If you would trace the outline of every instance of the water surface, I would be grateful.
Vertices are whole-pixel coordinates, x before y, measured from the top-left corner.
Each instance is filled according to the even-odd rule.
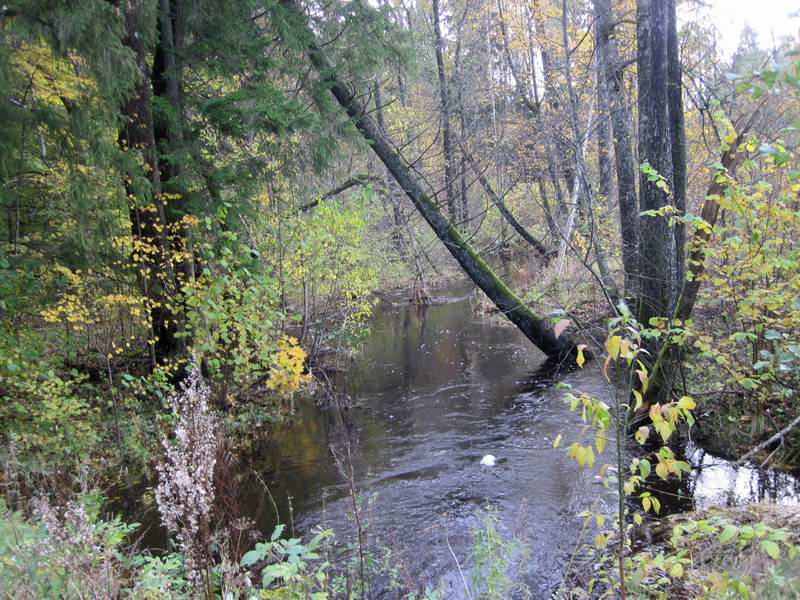
[[[476,316],[467,296],[456,301],[420,309],[406,304],[379,307],[360,351],[339,375],[338,388],[349,409],[333,405],[321,408],[309,402],[300,406],[297,418],[238,459],[244,487],[244,512],[255,519],[262,533],[270,533],[278,517],[303,535],[320,525],[334,529],[339,549],[354,545],[356,538],[352,493],[356,493],[361,524],[372,554],[379,557],[389,551],[401,578],[420,586],[445,584],[448,598],[464,598],[459,566],[469,579],[472,528],[479,526],[488,506],[496,514],[502,536],[524,542],[530,552],[515,568],[515,576],[527,584],[534,599],[548,598],[560,580],[562,568],[574,550],[582,521],[574,516],[584,509],[613,513],[616,498],[551,443],[560,432],[568,444],[581,426],[579,416],[570,412],[555,384],[559,380],[608,401],[609,391],[595,363],[575,372],[556,371],[514,327],[502,326]],[[668,491],[683,497],[664,496],[664,509],[677,510],[762,500],[800,504],[800,482],[790,475],[746,467],[739,469],[694,447],[686,453],[696,468],[691,477]],[[497,457],[497,467],[482,467],[479,463],[486,453]],[[394,597],[378,584],[373,597]]]

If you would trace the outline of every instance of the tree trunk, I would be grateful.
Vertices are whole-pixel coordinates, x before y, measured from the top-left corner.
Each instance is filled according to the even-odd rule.
[[[592,247],[602,283],[608,296],[615,299],[619,297],[616,284],[612,278],[606,262],[602,244],[595,225],[591,190],[589,186],[588,175],[585,158],[585,147],[587,138],[591,129],[593,107],[590,107],[586,136],[580,130],[578,99],[573,86],[571,71],[570,48],[568,34],[568,9],[566,0],[562,0],[562,43],[564,50],[564,78],[567,86],[569,107],[569,120],[572,131],[575,159],[575,172],[579,190],[583,192],[580,196],[590,231]]]
[[[469,223],[470,217],[468,194],[469,187],[467,179],[467,158],[462,151],[460,158],[460,207],[461,219],[465,226]],[[463,95],[463,82],[460,82],[459,89],[459,111],[460,135],[462,140],[466,140],[467,136],[466,116]]]
[[[133,51],[140,75],[122,111],[125,120],[119,135],[120,146],[128,152],[139,152],[144,165],[127,174],[125,185],[128,198],[134,249],[134,264],[141,291],[149,303],[152,332],[150,354],[153,367],[174,349],[176,330],[168,291],[172,281],[172,270],[169,258],[165,209],[162,199],[160,174],[153,126],[151,85],[145,43],[147,31],[152,24],[146,22],[142,1],[128,1],[125,6],[124,18],[126,35],[122,43]],[[142,170],[147,184],[142,186]]]
[[[546,220],[551,239],[555,242],[559,239],[559,233],[557,225],[553,217],[553,216],[548,197],[543,175],[537,175],[536,180],[542,203],[545,212]]]
[[[706,256],[705,251],[711,236],[711,231],[699,227],[694,234],[688,248],[687,270],[690,274],[690,278],[686,281],[681,294],[679,307],[677,312],[678,318],[684,320],[690,317],[698,294],[701,282],[701,277],[705,269]],[[739,134],[734,142],[720,159],[726,176],[721,177],[714,173],[709,186],[700,216],[713,229],[717,221],[720,209],[719,198],[723,196],[728,183],[728,177],[732,177],[743,156],[738,151],[739,146],[745,140],[746,127]]]
[[[432,199],[424,192],[419,184],[412,176],[402,157],[391,147],[363,106],[357,101],[349,87],[340,80],[316,41],[305,16],[294,0],[282,0],[282,4],[295,13],[305,26],[307,50],[310,61],[329,88],[334,97],[347,113],[358,130],[370,144],[373,150],[395,178],[415,207],[467,274],[508,319],[543,352],[549,356],[563,358],[574,356],[576,349],[575,343],[565,335],[556,336],[551,326],[541,317],[537,315],[504,284],[462,236],[457,227],[443,216]]]
[[[687,174],[686,139],[682,93],[682,70],[678,45],[676,15],[676,0],[669,0],[668,13],[668,102],[672,164],[673,170],[673,192],[674,204],[680,216],[686,212]],[[676,289],[680,290],[684,282],[686,227],[684,223],[676,223],[674,227],[675,243],[675,265]]]
[[[173,321],[178,319],[183,287],[195,279],[194,260],[190,230],[182,220],[186,213],[186,191],[180,182],[181,166],[178,157],[184,143],[183,124],[184,118],[181,85],[181,67],[178,55],[183,43],[183,29],[181,0],[159,0],[158,6],[156,47],[153,55],[152,88],[154,97],[164,98],[171,114],[154,115],[154,136],[159,158],[159,169],[168,234],[169,250],[172,256],[183,256],[185,252],[187,257],[176,265],[176,278],[172,283],[171,292],[174,307]],[[161,350],[170,353],[185,350],[187,339],[174,338]],[[177,330],[177,322],[172,326]]]
[[[446,203],[450,218],[457,224],[460,220],[458,205],[454,186],[455,180],[453,150],[450,123],[450,108],[448,84],[444,61],[444,43],[441,31],[440,18],[439,0],[432,0],[435,51],[439,86],[439,92],[443,137],[444,171],[444,180],[446,195]]]
[[[611,164],[611,155],[612,143],[609,108],[610,102],[607,84],[602,61],[599,56],[595,56],[595,63],[597,94],[597,131],[596,135],[598,176],[599,184],[599,194],[604,200],[609,211],[613,209],[613,170]]]
[[[539,110],[538,102],[529,98],[525,88],[524,82],[521,78],[513,59],[510,48],[510,43],[504,16],[502,0],[497,0],[498,19],[501,31],[501,37],[506,60],[516,87],[517,93],[524,105],[532,112],[538,114]]]
[[[611,24],[614,20],[611,10],[611,0],[594,0],[594,7],[597,31],[598,57],[607,85],[613,138],[619,209],[619,222],[623,268],[625,272],[625,297],[635,297],[638,292],[638,271],[639,263],[638,254],[640,234],[639,219],[639,204],[636,188],[637,165],[633,153],[633,137],[631,116],[626,99],[623,77],[623,73]]]
[[[667,47],[668,16],[667,3],[661,0],[639,0],[637,8],[639,135],[639,161],[648,163],[664,180],[668,187],[672,189],[672,160],[667,95],[668,58]],[[675,239],[668,215],[658,216],[645,216],[641,217],[640,274],[640,300],[639,321],[647,325],[651,317],[671,317],[675,299]],[[656,211],[670,204],[669,194],[654,183],[643,172],[640,177],[640,211]]]

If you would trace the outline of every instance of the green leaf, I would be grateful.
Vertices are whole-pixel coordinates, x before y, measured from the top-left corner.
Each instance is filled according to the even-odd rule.
[[[240,563],[241,566],[246,567],[251,566],[257,562],[262,558],[262,553],[257,549],[249,551],[242,556]]]
[[[285,528],[285,524],[278,524],[274,529],[270,539],[273,542],[279,539],[283,532]]]
[[[728,542],[738,535],[739,531],[738,527],[734,525],[727,525],[723,530],[719,537],[720,544],[724,544]]]
[[[760,546],[763,552],[770,556],[774,560],[778,560],[780,557],[780,548],[777,543],[768,539],[766,539],[761,542]]]

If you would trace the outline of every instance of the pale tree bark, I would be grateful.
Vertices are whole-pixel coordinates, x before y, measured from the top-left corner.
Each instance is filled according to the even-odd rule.
[[[617,287],[608,268],[601,240],[594,219],[592,196],[589,184],[588,173],[585,158],[585,146],[591,127],[593,107],[590,107],[590,114],[585,136],[580,129],[578,100],[572,81],[569,37],[568,32],[568,8],[566,0],[562,0],[562,43],[564,50],[564,78],[566,83],[568,95],[569,120],[574,144],[576,185],[581,190],[580,197],[589,227],[592,247],[600,278],[607,294],[612,298],[618,298]],[[565,242],[570,238],[566,237]]]
[[[502,0],[497,0],[498,21],[500,26],[502,43],[507,63],[512,75],[518,95],[523,103],[531,112],[538,113],[539,109],[538,101],[529,97],[522,79],[513,59],[511,52],[508,31],[504,13]]]
[[[625,281],[624,288],[626,297],[635,297],[638,287],[637,275],[639,264],[638,253],[640,233],[639,228],[639,203],[636,187],[637,168],[633,150],[634,139],[631,116],[626,97],[622,64],[619,57],[612,24],[615,20],[611,10],[611,0],[594,0],[594,7],[597,36],[597,57],[607,85],[614,154],[617,185],[622,262],[625,273]]]
[[[347,113],[358,130],[370,144],[372,149],[396,179],[417,210],[467,274],[508,319],[531,341],[548,356],[563,358],[574,356],[576,352],[575,343],[565,335],[556,336],[552,328],[546,320],[537,315],[508,288],[463,237],[458,228],[441,214],[435,203],[422,188],[401,156],[382,134],[364,107],[359,103],[351,89],[341,80],[316,41],[306,17],[294,0],[282,0],[282,5],[294,13],[305,27],[307,53],[311,63],[338,102]]]
[[[464,23],[471,9],[470,2],[465,2],[456,30],[456,44],[454,54],[454,76],[451,80],[457,88],[457,110],[459,121],[459,132],[462,144],[468,136],[467,119],[467,112],[464,93],[465,79],[461,65],[462,36]],[[467,179],[467,159],[462,150],[459,155],[459,185],[458,202],[459,220],[466,228],[470,219],[468,196],[469,185]]]
[[[531,114],[537,129],[541,132],[545,130],[547,117],[552,113],[557,105],[554,91],[551,87],[550,60],[549,53],[544,47],[540,47],[540,52],[544,82],[544,92],[540,95],[535,68],[534,25],[538,34],[543,35],[544,23],[542,19],[535,16],[530,7],[526,7],[526,24],[527,46],[530,64],[531,85],[533,92],[532,98],[527,95],[513,60],[505,15],[503,9],[502,0],[498,0],[497,4],[500,27],[505,57],[514,78],[517,83],[516,88],[521,101]],[[566,154],[563,150],[563,145],[553,141],[549,135],[544,135],[543,144],[548,177],[553,188],[555,205],[551,207],[543,181],[539,178],[538,183],[547,222],[553,243],[558,243],[561,236],[558,224],[563,222],[569,213],[561,180],[562,174],[570,169],[562,169],[560,162],[566,161]],[[564,174],[565,181],[574,181]],[[556,154],[558,150],[561,157],[557,159]],[[542,98],[547,100],[543,107]]]
[[[562,273],[567,251],[575,226],[575,221],[582,196],[585,180],[581,177],[577,176],[573,178],[573,183],[571,201],[564,224],[560,229],[560,234],[561,240],[559,246],[557,266],[556,271],[559,276]],[[576,141],[576,154],[582,154],[585,152],[586,136],[581,136]],[[587,120],[587,131],[591,129],[594,115],[594,107],[591,106]]]
[[[557,67],[553,65],[550,54],[543,41],[547,36],[547,27],[542,11],[538,6],[539,1],[533,0],[533,17],[536,33],[540,39],[540,53],[542,65],[543,93],[543,103],[544,109],[541,122],[542,129],[548,126],[560,127],[560,121],[563,117],[564,108],[559,100],[554,80],[554,71]],[[562,177],[566,190],[574,190],[575,178],[573,149],[559,136],[545,134],[545,150],[553,182],[556,193],[556,220],[562,219],[568,212],[567,207],[562,203],[566,201],[565,194],[560,197],[558,189],[560,185],[557,180]]]

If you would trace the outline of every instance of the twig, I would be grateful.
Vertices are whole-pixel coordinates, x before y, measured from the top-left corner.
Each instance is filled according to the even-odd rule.
[[[460,564],[450,544],[449,539],[446,528],[444,529],[445,536],[445,540],[448,548],[455,562],[457,567],[465,589],[465,591],[469,600],[473,600],[473,599]]]

